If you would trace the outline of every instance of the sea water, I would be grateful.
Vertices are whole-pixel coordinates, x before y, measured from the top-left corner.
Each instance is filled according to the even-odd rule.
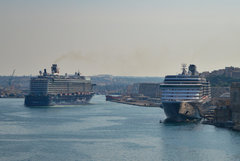
[[[215,161],[240,160],[240,133],[226,129],[216,127],[199,123],[179,124],[166,124],[159,122],[165,119],[164,111],[160,108],[144,107],[114,103],[105,101],[105,96],[95,95],[89,105],[60,106],[48,107],[38,107],[30,108],[24,106],[24,99],[0,99],[0,160],[7,161],[13,160],[36,161],[40,160],[59,161],[75,161],[79,160],[94,161],[153,161],[157,160],[170,161]]]

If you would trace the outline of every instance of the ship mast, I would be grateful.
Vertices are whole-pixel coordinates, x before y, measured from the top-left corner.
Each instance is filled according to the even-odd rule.
[[[186,65],[187,66],[186,64],[182,64],[182,75],[187,75]]]

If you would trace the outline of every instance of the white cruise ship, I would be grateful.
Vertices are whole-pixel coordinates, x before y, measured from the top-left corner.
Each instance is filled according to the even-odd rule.
[[[186,70],[186,65],[183,64],[182,73],[178,75],[169,75],[165,77],[164,82],[161,86],[161,90],[162,94],[161,98],[164,111],[167,117],[166,121],[170,121],[179,122],[189,120],[197,119],[201,119],[199,109],[202,105],[209,101],[211,97],[210,87],[210,83],[204,78],[199,76],[199,74],[196,69],[196,66],[191,64],[189,67],[189,71]]]
[[[43,74],[40,70],[39,74],[41,75],[31,78],[30,85],[30,89],[29,94],[25,96],[25,105],[28,106],[44,106],[63,105],[67,105],[84,104],[88,103],[94,94],[93,89],[94,84],[92,84],[90,80],[83,76],[81,76],[79,72],[74,75],[70,76],[66,75],[59,75],[59,69],[57,66],[57,64],[53,64],[51,68],[52,72],[51,74],[46,72],[48,71],[45,68]]]

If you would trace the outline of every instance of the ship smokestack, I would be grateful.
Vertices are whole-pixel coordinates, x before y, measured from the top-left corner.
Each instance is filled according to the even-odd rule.
[[[47,76],[47,70],[45,68],[44,71],[43,75],[46,76]]]
[[[52,72],[52,74],[59,73],[59,68],[58,70],[57,64],[52,64],[51,70]]]
[[[191,73],[191,75],[195,75],[198,74],[196,65],[192,64],[189,65],[189,70]]]

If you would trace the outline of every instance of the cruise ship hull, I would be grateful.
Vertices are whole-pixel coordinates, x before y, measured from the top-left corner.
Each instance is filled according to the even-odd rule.
[[[95,93],[89,93],[91,94],[73,95],[61,95],[63,96],[57,95],[53,95],[41,96],[29,95],[25,96],[25,106],[46,106],[63,105],[74,105],[87,104],[91,99],[94,94]]]
[[[172,101],[174,102],[162,102],[164,110],[165,113],[167,117],[166,121],[169,122],[182,122],[196,120],[200,120],[201,118],[200,114],[199,109],[202,105],[202,102],[176,102]]]

